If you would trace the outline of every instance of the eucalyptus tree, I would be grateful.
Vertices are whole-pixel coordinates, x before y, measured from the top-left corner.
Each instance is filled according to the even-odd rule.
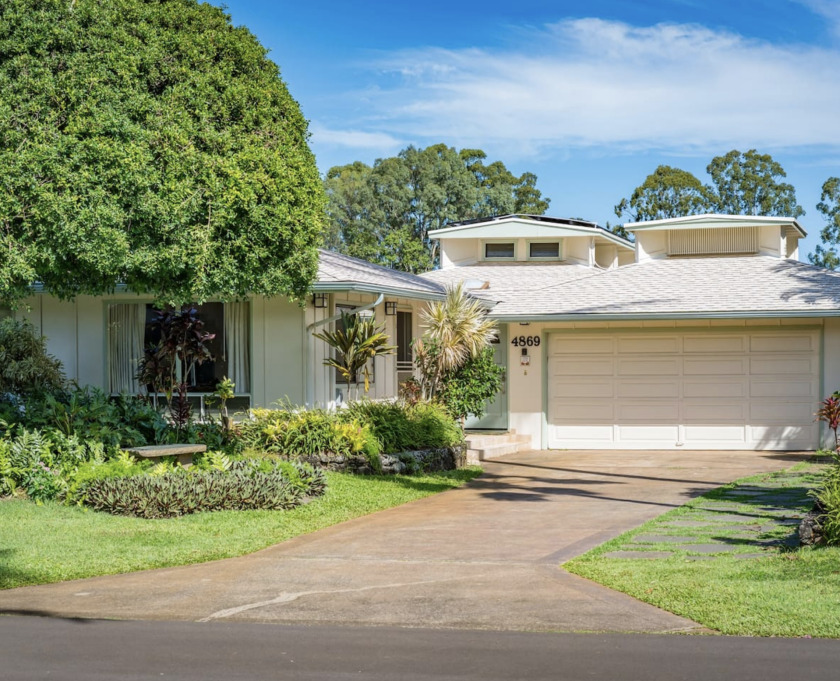
[[[702,214],[710,211],[714,203],[713,192],[690,172],[666,165],[660,165],[645,180],[641,185],[634,190],[629,199],[622,199],[614,208],[615,214],[620,218],[625,217],[633,221],[641,221],[671,218],[685,215]]]
[[[707,167],[716,194],[715,211],[719,213],[745,215],[754,215],[800,217],[806,212],[796,201],[795,189],[792,184],[782,181],[786,176],[783,167],[768,154],[760,154],[753,149],[743,153],[737,150],[733,150],[722,156],[715,157]]]
[[[837,251],[837,246],[840,241],[840,177],[831,177],[822,185],[821,200],[816,207],[827,221],[820,233],[822,244],[815,247],[815,251],[808,256],[810,263],[834,270],[840,266],[840,256]]]
[[[442,143],[424,148],[406,147],[397,156],[379,159],[371,166],[358,162],[329,169],[324,182],[328,198],[325,246],[336,251],[409,272],[427,271],[433,267],[437,257],[434,240],[429,238],[430,233],[455,221],[512,213],[543,214],[550,203],[536,186],[537,176],[527,172],[517,177],[500,161],[485,163],[487,156],[483,151],[475,149],[457,150]]]

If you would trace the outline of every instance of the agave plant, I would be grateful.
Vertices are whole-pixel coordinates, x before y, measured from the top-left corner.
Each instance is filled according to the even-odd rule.
[[[359,316],[341,312],[341,325],[334,331],[323,331],[312,335],[322,340],[335,350],[336,356],[324,360],[324,364],[335,368],[346,382],[349,397],[352,384],[357,384],[359,375],[363,376],[365,394],[369,391],[370,383],[369,362],[376,357],[393,353],[397,347],[388,345],[388,337],[384,331],[384,324],[377,325],[373,318],[359,318]]]

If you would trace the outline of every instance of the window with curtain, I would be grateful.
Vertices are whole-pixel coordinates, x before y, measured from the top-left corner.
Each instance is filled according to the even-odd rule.
[[[224,377],[230,378],[235,384],[235,393],[250,393],[250,306],[248,302],[229,303],[207,303],[196,307],[199,318],[205,323],[204,330],[216,337],[207,343],[213,359],[193,368],[185,378],[190,392],[212,392]],[[151,325],[155,315],[155,308],[150,304],[109,304],[109,384],[111,393],[127,392],[135,394],[148,388],[139,384],[136,377],[139,364],[146,348],[159,342]]]

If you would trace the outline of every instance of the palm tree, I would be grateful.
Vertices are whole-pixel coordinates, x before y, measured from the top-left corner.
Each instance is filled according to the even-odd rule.
[[[430,303],[422,318],[426,328],[423,338],[416,341],[414,346],[416,362],[420,371],[424,396],[429,399],[437,393],[439,380],[446,374],[462,366],[467,360],[480,354],[495,337],[496,330],[494,322],[487,318],[485,311],[479,301],[466,295],[462,282],[454,287],[448,288],[445,301]]]
[[[346,381],[349,399],[351,392],[351,384],[355,384],[360,373],[363,375],[365,393],[369,391],[370,379],[369,362],[377,356],[392,354],[396,348],[387,344],[388,338],[384,331],[384,324],[377,325],[373,318],[365,319],[342,311],[340,328],[332,332],[326,331],[313,334],[317,338],[321,339],[336,351],[336,357],[324,359],[324,364],[335,368]]]

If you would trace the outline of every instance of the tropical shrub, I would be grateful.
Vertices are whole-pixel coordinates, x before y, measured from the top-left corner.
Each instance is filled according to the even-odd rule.
[[[324,331],[312,334],[314,337],[324,341],[335,351],[336,356],[325,359],[324,365],[335,368],[346,382],[348,398],[351,393],[351,385],[357,384],[359,375],[362,374],[365,394],[370,390],[370,363],[378,356],[392,354],[397,347],[388,345],[388,336],[384,331],[385,325],[376,323],[373,318],[363,318],[356,314],[341,312],[340,323],[334,331]]]
[[[167,440],[169,427],[161,415],[142,398],[125,396],[113,399],[101,390],[88,386],[29,398],[20,408],[10,405],[3,412],[3,417],[7,422],[14,423],[29,429],[37,429],[47,433],[56,431],[66,436],[76,436],[82,440],[98,440],[107,447],[138,446],[163,442]]]
[[[481,352],[467,359],[463,365],[445,375],[440,387],[438,397],[445,405],[450,414],[462,423],[469,414],[480,418],[484,415],[487,403],[492,401],[501,389],[504,370],[495,362],[493,348],[485,347]]]
[[[823,480],[818,488],[811,493],[817,500],[816,506],[820,515],[819,520],[822,530],[823,537],[827,545],[840,545],[840,453],[835,451],[831,453],[833,461],[824,474]]]
[[[43,432],[36,430],[30,431],[20,427],[7,428],[5,435],[0,441],[0,494],[10,494],[21,488],[34,501],[43,501],[62,497],[68,487],[68,481],[82,464],[91,461],[103,461],[107,455],[106,449],[101,442],[94,440],[82,441],[76,435],[66,436],[57,431]]]
[[[305,464],[297,464],[295,478],[288,476],[284,462],[275,462],[265,459],[261,461],[245,460],[233,462],[228,470],[178,470],[159,475],[142,475],[89,480],[80,490],[86,506],[117,515],[126,515],[147,518],[170,518],[197,512],[228,510],[285,510],[299,505],[305,497],[321,494],[325,488],[325,478],[323,473]]]
[[[259,409],[253,411],[253,420],[240,424],[242,442],[250,449],[270,452],[293,458],[310,458],[323,453],[331,453],[341,457],[359,455],[375,459],[381,452],[381,446],[369,426],[352,419],[340,419],[333,413],[318,409],[300,410],[282,408],[273,410]]]
[[[381,445],[383,454],[392,454],[408,450],[427,449],[453,446],[461,442],[463,437],[460,429],[442,405],[420,402],[412,404],[400,401],[372,401],[362,400],[350,404],[337,414],[337,418],[350,419],[369,425]]]
[[[840,450],[840,436],[838,436],[838,430],[840,427],[840,392],[836,392],[823,400],[820,408],[816,414],[816,420],[826,422],[830,430],[832,430],[834,437],[834,447],[835,451]]]
[[[66,381],[60,361],[47,353],[45,337],[38,335],[33,325],[28,321],[8,317],[0,320],[0,395],[25,396],[61,391],[65,385]]]

